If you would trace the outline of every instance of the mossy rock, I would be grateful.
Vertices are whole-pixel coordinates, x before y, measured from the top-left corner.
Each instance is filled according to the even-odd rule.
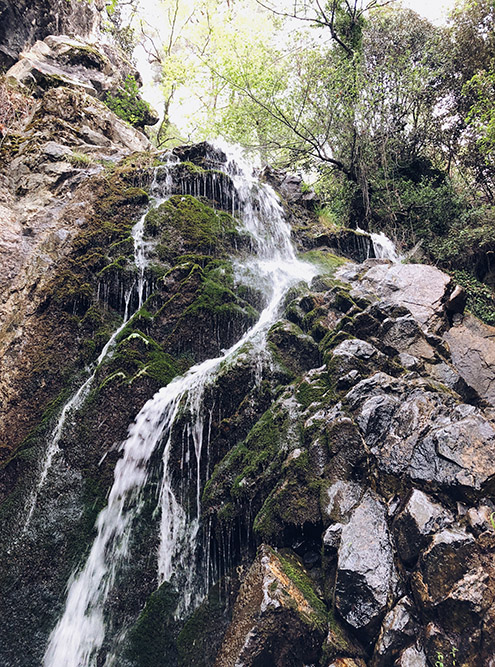
[[[296,450],[289,457],[283,467],[282,477],[276,488],[272,490],[255,519],[253,526],[254,531],[262,541],[279,546],[292,542],[295,535],[301,532],[306,525],[318,525],[321,521],[319,502],[321,481],[315,474],[307,451]]]
[[[311,250],[300,255],[300,259],[301,259],[315,265],[326,278],[334,277],[337,269],[344,265],[348,260],[333,253],[326,250],[319,249],[317,250]],[[334,284],[338,284],[336,281]]]
[[[179,658],[178,667],[211,667],[214,663],[225,633],[231,620],[233,599],[238,590],[238,581],[232,577],[214,585],[210,590],[207,597],[188,620],[179,634],[177,643]]]
[[[163,667],[163,665],[176,665],[178,658],[176,640],[178,632],[178,623],[173,619],[178,599],[177,593],[169,583],[165,581],[150,597],[135,624],[128,633],[128,646],[127,650],[128,656],[137,667]]]
[[[157,208],[150,211],[147,215],[145,221],[145,231],[146,235],[157,238],[156,252],[160,260],[172,265],[176,262],[178,257],[188,254],[204,255],[220,257],[231,251],[235,250],[236,242],[241,238],[237,230],[237,222],[228,213],[221,211],[216,211],[206,204],[189,195],[180,196],[174,195]]]
[[[215,516],[217,524],[231,526],[234,520],[244,517],[247,505],[259,509],[275,484],[280,472],[280,467],[289,449],[294,448],[299,444],[299,431],[292,421],[289,411],[278,403],[267,410],[250,431],[244,440],[236,444],[215,468],[204,490],[203,497],[203,505],[210,514]]]
[[[271,351],[277,361],[294,376],[300,375],[305,371],[319,366],[321,362],[318,346],[312,338],[306,334],[295,324],[286,320],[287,321],[280,321],[271,328],[268,335],[268,340]]]

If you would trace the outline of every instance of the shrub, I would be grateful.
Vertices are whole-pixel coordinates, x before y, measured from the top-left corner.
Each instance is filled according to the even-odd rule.
[[[106,105],[120,118],[135,127],[143,127],[148,124],[154,115],[150,105],[139,97],[139,89],[136,80],[131,76],[127,76],[122,88],[119,89],[115,95],[108,93],[105,100]]]

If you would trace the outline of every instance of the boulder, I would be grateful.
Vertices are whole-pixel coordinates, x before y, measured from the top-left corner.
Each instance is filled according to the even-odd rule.
[[[395,379],[381,372],[361,381],[346,395],[345,400],[359,427],[382,476],[383,484],[408,476],[413,482],[421,482],[437,488],[456,488],[466,494],[487,491],[492,488],[495,478],[495,423],[481,411],[473,406],[458,403],[453,394],[418,377]]]
[[[426,332],[437,333],[447,325],[444,309],[444,303],[448,296],[448,290],[452,280],[449,276],[432,266],[415,264],[391,264],[382,260],[366,261],[365,266],[371,266],[362,277],[353,274],[346,267],[337,272],[338,277],[351,281],[353,288],[353,294],[375,295],[384,301],[406,307],[411,314]]]
[[[466,383],[476,391],[479,396],[488,401],[491,405],[495,405],[495,328],[483,323],[471,315],[463,317],[462,322],[450,328],[443,336],[449,347],[454,367]]]
[[[327,618],[326,607],[315,592],[312,584],[299,563],[292,557],[282,556],[268,546],[261,546],[254,562],[241,585],[234,608],[232,620],[215,663],[215,667],[231,667],[242,664],[246,667],[268,664],[278,667],[298,667],[302,664],[316,663],[327,628]]]
[[[419,626],[417,621],[414,617],[414,607],[412,602],[408,597],[404,597],[397,604],[386,616],[383,622],[378,640],[374,650],[373,667],[386,667],[392,664],[394,660],[402,649],[409,644],[417,635]]]
[[[372,640],[376,635],[390,600],[394,598],[397,584],[397,575],[394,564],[393,547],[386,520],[386,506],[374,492],[369,489],[353,513],[349,522],[342,529],[342,535],[338,555],[337,574],[335,588],[335,606],[346,622],[368,641]]]
[[[427,545],[432,534],[452,523],[454,519],[451,513],[439,504],[434,502],[424,493],[415,488],[411,493],[403,509],[397,516],[394,522],[393,530],[399,555],[404,563],[408,565],[415,562],[420,553]]]

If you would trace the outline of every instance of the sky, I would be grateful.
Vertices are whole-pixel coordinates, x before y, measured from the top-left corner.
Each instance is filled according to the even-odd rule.
[[[447,12],[452,9],[455,3],[455,0],[403,0],[402,4],[412,9],[426,18],[435,23],[439,23],[444,22]]]

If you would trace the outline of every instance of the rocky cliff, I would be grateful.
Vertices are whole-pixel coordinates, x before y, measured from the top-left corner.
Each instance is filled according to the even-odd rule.
[[[1,144],[0,191],[1,260],[0,337],[2,423],[0,433],[0,664],[13,667],[87,665],[166,666],[387,667],[495,665],[494,584],[495,389],[493,367],[495,331],[464,312],[464,297],[448,276],[433,267],[374,259],[370,236],[324,226],[297,180],[267,169],[261,181],[220,148],[203,144],[155,153],[144,135],[117,118],[99,98],[116,76],[110,58],[77,40],[39,35],[46,39],[14,66],[11,76],[21,81],[27,71],[38,82],[32,112]]]

